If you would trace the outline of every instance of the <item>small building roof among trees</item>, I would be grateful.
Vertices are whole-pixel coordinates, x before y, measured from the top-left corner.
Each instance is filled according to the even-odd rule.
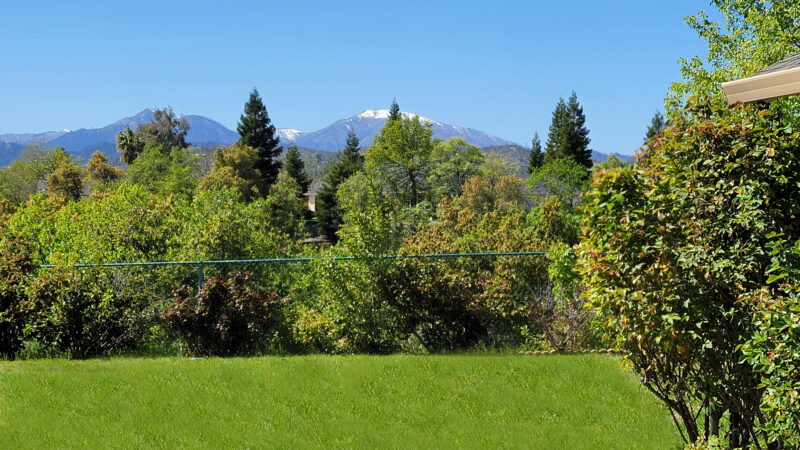
[[[800,93],[800,52],[790,57],[775,63],[749,77],[722,83],[722,88],[730,105],[741,103],[766,102],[774,99]]]

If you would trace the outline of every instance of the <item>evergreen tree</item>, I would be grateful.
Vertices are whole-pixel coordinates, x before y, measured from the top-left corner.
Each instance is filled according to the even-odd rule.
[[[341,210],[337,204],[336,193],[340,184],[354,174],[362,170],[364,163],[364,158],[359,151],[359,140],[351,128],[348,135],[346,147],[340,154],[338,158],[331,167],[317,196],[316,211],[320,232],[334,242],[337,238],[336,233],[343,222]]]
[[[542,147],[540,139],[538,133],[535,133],[534,137],[532,141],[532,145],[531,150],[529,156],[529,165],[527,171],[529,175],[536,169],[542,166],[544,162],[544,154],[542,151]]]
[[[650,124],[647,129],[644,141],[645,141],[645,144],[666,127],[666,122],[664,117],[660,111],[656,111],[652,119]]]
[[[563,98],[560,98],[553,114],[546,145],[545,163],[559,158],[570,158],[587,168],[587,177],[592,166],[591,151],[588,147],[590,140],[588,136],[589,131],[585,126],[585,118],[582,107],[577,100],[577,96],[573,90],[568,102],[564,102]]]
[[[295,144],[291,144],[288,149],[284,165],[287,172],[297,182],[301,189],[301,195],[307,192],[311,181],[305,170],[305,165],[300,155],[299,149]]]
[[[396,99],[393,99],[393,101],[390,107],[389,116],[388,120],[391,121],[399,120],[401,118],[401,114],[399,106],[396,101]]]
[[[264,195],[268,192],[270,187],[276,180],[282,164],[277,159],[283,149],[279,144],[279,138],[276,134],[276,129],[272,124],[262,100],[255,87],[251,93],[237,127],[241,142],[245,145],[255,148],[259,154],[256,166],[261,175],[262,181],[259,191]]]

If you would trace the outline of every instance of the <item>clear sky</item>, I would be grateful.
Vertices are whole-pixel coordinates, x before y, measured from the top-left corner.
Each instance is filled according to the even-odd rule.
[[[250,90],[257,85],[275,126],[313,131],[366,109],[387,108],[395,96],[401,108],[446,123],[475,128],[528,146],[535,130],[545,138],[555,102],[575,89],[586,113],[592,149],[630,154],[639,146],[653,112],[660,107],[670,83],[680,78],[677,58],[705,54],[703,43],[683,22],[684,16],[711,9],[707,1],[421,1],[218,1],[54,2],[2,0],[0,12],[0,134],[100,127],[149,107],[173,106],[177,113],[205,115],[234,130]]]

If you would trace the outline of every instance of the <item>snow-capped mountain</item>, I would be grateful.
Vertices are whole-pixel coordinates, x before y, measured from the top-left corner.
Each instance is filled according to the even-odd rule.
[[[389,109],[380,109],[378,110],[367,110],[348,118],[339,120],[320,130],[306,133],[291,129],[279,129],[278,132],[283,142],[292,142],[300,147],[326,151],[337,151],[345,146],[347,136],[351,129],[354,130],[362,146],[368,146],[389,118]],[[481,147],[505,145],[513,145],[514,143],[478,130],[446,124],[407,112],[401,112],[402,117],[411,118],[419,117],[420,121],[428,123],[432,126],[434,137],[445,139],[453,137],[464,137],[468,143]]]
[[[99,150],[114,160],[118,159],[114,135],[128,126],[134,129],[139,125],[152,121],[154,110],[148,108],[132,116],[121,119],[101,128],[83,128],[71,131],[65,130],[34,134],[0,134],[0,166],[6,165],[20,154],[26,145],[37,140],[43,141],[46,147],[62,147],[71,153],[87,159],[95,150]],[[363,147],[370,145],[374,137],[384,125],[389,115],[389,109],[367,110],[351,117],[339,120],[321,130],[310,132],[303,132],[296,129],[282,128],[277,131],[283,145],[294,143],[302,148],[332,152],[344,148],[349,130],[354,130]],[[190,128],[187,139],[192,146],[211,147],[222,145],[231,145],[239,138],[238,133],[209,118],[196,115],[186,115]],[[478,130],[446,124],[420,116],[420,120],[431,124],[435,137],[445,139],[453,137],[463,137],[471,144],[481,147],[511,145],[515,143],[488,134]],[[401,112],[402,116],[408,118],[419,117],[415,113]]]
[[[0,135],[0,143],[17,144],[26,145],[37,140],[50,141],[63,135],[71,131],[66,129],[61,131],[52,131],[40,133],[7,134]]]

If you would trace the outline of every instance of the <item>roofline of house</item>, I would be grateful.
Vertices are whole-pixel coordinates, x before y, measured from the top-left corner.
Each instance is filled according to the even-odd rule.
[[[800,67],[757,75],[742,79],[722,83],[722,88],[730,106],[740,103],[750,103],[762,101],[769,101],[778,98],[800,93]]]

